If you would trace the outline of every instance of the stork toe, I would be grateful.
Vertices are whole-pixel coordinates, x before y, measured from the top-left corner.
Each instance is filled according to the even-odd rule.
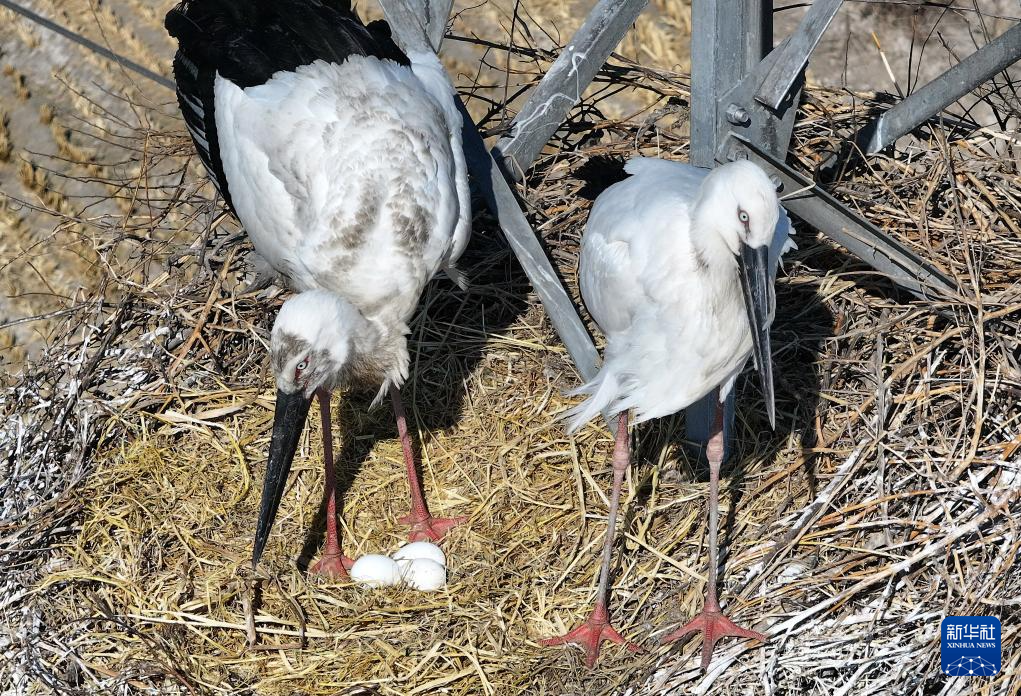
[[[641,652],[642,648],[637,644],[627,640],[611,625],[605,608],[597,606],[589,617],[586,622],[565,634],[545,639],[540,639],[539,643],[544,646],[553,646],[571,643],[579,645],[585,650],[587,667],[594,667],[598,659],[602,642],[607,641],[625,646],[627,650],[633,653]]]
[[[424,541],[438,541],[443,538],[450,529],[463,523],[467,520],[467,516],[459,516],[447,518],[437,517],[428,514],[418,515],[412,512],[399,518],[399,522],[410,527],[408,538],[409,542]]]
[[[348,572],[352,566],[354,562],[351,558],[338,553],[324,553],[322,557],[309,569],[309,574],[319,576],[334,580],[350,580],[350,576]]]
[[[713,652],[716,644],[720,639],[729,636],[754,639],[764,642],[768,640],[766,635],[739,626],[721,612],[704,609],[700,614],[676,631],[666,636],[662,639],[664,643],[674,641],[696,632],[703,632],[703,644],[701,654],[701,669],[706,670],[711,661]]]

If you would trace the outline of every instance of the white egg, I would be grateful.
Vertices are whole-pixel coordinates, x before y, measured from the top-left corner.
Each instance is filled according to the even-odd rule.
[[[401,572],[396,562],[388,556],[374,554],[370,554],[361,557],[355,561],[350,571],[351,578],[356,582],[364,586],[377,587],[394,585],[401,582]]]
[[[420,558],[416,559],[404,559],[397,562],[405,582],[413,588],[422,591],[434,591],[440,589],[446,584],[447,574],[444,566],[428,558]]]
[[[393,554],[394,561],[421,559],[429,559],[440,565],[445,567],[445,556],[442,550],[437,546],[429,542],[420,541],[410,543],[403,546]]]

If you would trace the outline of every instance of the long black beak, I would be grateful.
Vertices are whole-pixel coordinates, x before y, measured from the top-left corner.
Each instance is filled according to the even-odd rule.
[[[742,245],[739,259],[740,275],[746,310],[752,333],[754,360],[760,379],[771,428],[775,429],[774,389],[771,362],[771,349],[769,335],[769,323],[773,317],[775,297],[770,281],[768,261],[768,246],[764,245],[754,248]]]
[[[279,506],[296,449],[312,401],[300,391],[289,394],[278,389],[277,393],[273,428],[253,553],[253,568],[255,568],[263,552]]]

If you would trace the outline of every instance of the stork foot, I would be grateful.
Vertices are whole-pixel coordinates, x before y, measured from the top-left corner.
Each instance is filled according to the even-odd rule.
[[[348,571],[352,566],[355,561],[339,553],[324,553],[322,557],[308,570],[310,574],[333,580],[339,580],[346,581],[351,579]]]
[[[642,648],[636,644],[627,640],[610,624],[607,612],[605,607],[597,605],[586,622],[567,633],[563,635],[540,640],[540,644],[544,646],[552,646],[570,643],[577,644],[584,648],[586,655],[586,663],[588,667],[593,667],[597,663],[602,641],[608,641],[623,645],[633,653],[641,652]]]
[[[739,626],[732,621],[718,609],[711,611],[707,606],[701,613],[679,629],[663,638],[663,642],[671,642],[679,639],[691,633],[698,632],[703,632],[703,643],[701,655],[701,667],[703,671],[707,669],[711,661],[715,645],[721,638],[729,636],[754,639],[764,642],[768,639],[765,635]]]
[[[437,541],[443,538],[450,529],[463,523],[467,520],[467,516],[461,516],[449,518],[440,518],[434,517],[429,514],[419,515],[413,512],[399,518],[399,522],[410,527],[408,538],[409,542],[424,541]]]

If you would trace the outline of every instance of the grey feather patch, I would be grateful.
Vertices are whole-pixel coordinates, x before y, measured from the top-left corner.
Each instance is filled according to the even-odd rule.
[[[430,232],[436,224],[435,215],[415,201],[394,197],[388,203],[392,226],[396,233],[396,240],[400,248],[410,257],[414,258],[420,256],[421,252],[429,237]]]
[[[271,362],[272,368],[275,374],[279,374],[283,372],[289,360],[300,354],[310,350],[311,346],[307,340],[284,332],[282,332],[275,344],[271,357]]]
[[[358,205],[353,216],[343,214],[332,221],[333,235],[319,249],[324,253],[330,253],[333,258],[332,271],[343,271],[353,265],[375,226],[377,225],[383,205],[383,194],[376,182],[366,181],[362,189],[358,201]]]
[[[441,268],[450,280],[462,290],[466,292],[469,288],[469,283],[466,276],[463,271],[458,268],[451,262],[444,262]]]
[[[700,273],[704,274],[709,272],[709,264],[703,252],[700,248],[695,247],[693,250],[694,259],[696,264],[696,268]]]

